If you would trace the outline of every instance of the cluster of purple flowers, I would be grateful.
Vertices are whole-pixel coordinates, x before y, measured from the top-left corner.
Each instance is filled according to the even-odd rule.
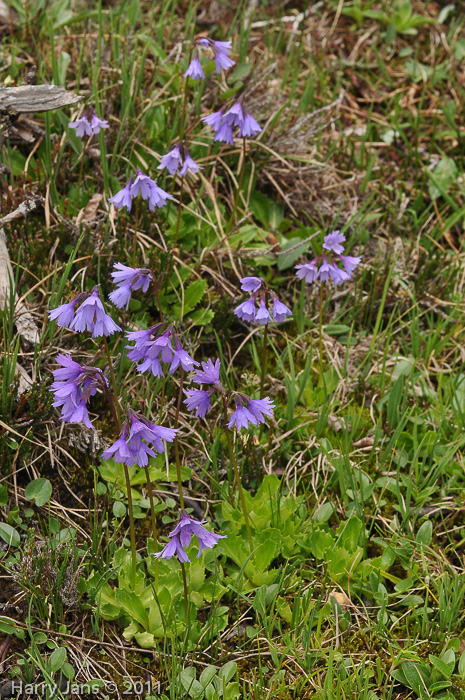
[[[155,207],[160,208],[166,205],[168,199],[172,199],[172,195],[166,192],[158,186],[155,180],[153,180],[139,169],[135,175],[129,179],[124,188],[120,190],[112,197],[108,200],[118,209],[126,207],[128,212],[132,209],[132,199],[136,197],[140,194],[143,200],[148,200],[149,210],[153,212]]]
[[[190,371],[199,364],[183,349],[179,338],[171,325],[163,332],[164,323],[159,323],[146,330],[135,331],[126,333],[128,340],[134,341],[134,345],[125,346],[129,351],[127,355],[129,359],[135,362],[141,362],[137,368],[139,372],[151,371],[154,376],[163,377],[162,363],[170,363],[169,374],[173,373],[180,366],[186,371]],[[173,339],[175,347],[173,349],[172,340]]]
[[[179,173],[181,176],[185,176],[189,170],[195,174],[203,167],[197,164],[190,155],[188,150],[182,141],[181,141],[167,154],[162,157],[158,169],[162,169],[166,168],[171,175],[175,174],[181,165]]]
[[[86,114],[77,120],[69,123],[68,126],[75,129],[76,134],[79,138],[83,138],[85,135],[90,136],[93,134],[98,134],[101,129],[109,128],[109,124],[107,120],[102,120],[98,117],[93,109],[88,109]]]
[[[153,276],[150,270],[143,268],[133,268],[118,262],[114,264],[115,271],[111,273],[114,282],[117,286],[115,290],[109,294],[109,298],[117,308],[128,307],[132,291],[140,289],[145,293],[147,291],[151,281],[153,281]]]
[[[291,310],[283,303],[278,298],[274,291],[262,289],[263,280],[258,277],[245,277],[240,280],[242,290],[251,294],[250,298],[240,304],[235,308],[234,313],[238,318],[248,322],[255,322],[264,325],[268,324],[271,320],[282,322],[288,317],[293,316]],[[268,295],[271,297],[272,303],[271,315],[267,307],[267,302]],[[259,305],[258,310],[256,307],[256,301],[258,297]]]
[[[102,453],[103,459],[107,460],[112,458],[116,463],[123,463],[129,466],[137,465],[144,468],[148,463],[148,456],[156,457],[156,455],[165,452],[165,445],[163,441],[172,442],[179,430],[167,428],[152,423],[144,417],[136,413],[132,409],[128,409],[127,417],[122,426],[120,436],[109,448]]]
[[[100,298],[99,287],[97,286],[90,292],[83,292],[72,299],[70,303],[63,304],[48,313],[51,320],[56,320],[59,326],[67,326],[78,333],[87,330],[92,333],[92,337],[108,336],[121,329],[105,311],[103,304]],[[81,305],[76,309],[77,304]]]
[[[226,392],[220,380],[220,362],[218,358],[215,363],[209,358],[206,362],[202,362],[202,370],[197,370],[192,379],[193,383],[209,385],[210,389],[197,389],[185,391],[187,398],[183,401],[189,411],[194,411],[197,417],[204,418],[211,409],[211,396],[218,392],[222,394]],[[263,399],[252,399],[243,393],[235,392],[234,397],[236,407],[227,426],[231,428],[235,426],[238,430],[249,427],[249,424],[255,425],[266,422],[264,416],[272,416],[274,406],[271,400],[267,397]]]
[[[246,109],[243,104],[243,99],[241,98],[228,109],[226,109],[226,105],[216,112],[200,119],[215,131],[214,141],[224,142],[233,146],[234,140],[233,128],[238,126],[238,137],[250,137],[254,136],[262,131],[261,127]]]
[[[330,280],[336,285],[338,285],[349,279],[354,271],[361,261],[361,257],[356,257],[344,255],[344,248],[343,243],[346,239],[344,234],[337,230],[330,234],[326,235],[324,239],[323,248],[325,252],[310,262],[300,265],[296,265],[296,273],[298,278],[303,279],[309,284],[319,279],[323,282]]]
[[[191,517],[182,509],[179,523],[176,526],[169,534],[170,541],[160,552],[153,554],[157,558],[172,558],[175,554],[180,562],[185,563],[190,561],[185,550],[188,548],[191,542],[192,536],[198,537],[199,548],[197,558],[199,558],[204,549],[212,548],[217,544],[219,539],[226,538],[226,536],[218,535],[207,530],[203,526],[207,521],[198,521]]]
[[[53,371],[54,379],[51,389],[55,396],[54,407],[61,407],[61,420],[71,423],[82,423],[89,428],[93,428],[88,415],[87,402],[98,390],[107,386],[108,382],[100,369],[81,365],[73,360],[70,355],[59,354],[55,360],[62,368]]]
[[[232,49],[232,43],[229,41],[217,41],[207,38],[198,38],[195,43],[196,47],[201,47],[209,49],[213,52],[215,62],[216,72],[221,74],[221,69],[227,69],[234,65],[235,61],[231,59],[229,55]],[[206,79],[200,61],[198,48],[195,48],[192,60],[184,74],[185,78],[189,77],[194,80],[201,79]]]

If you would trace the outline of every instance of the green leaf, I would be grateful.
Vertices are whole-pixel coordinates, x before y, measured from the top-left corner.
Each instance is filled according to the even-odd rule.
[[[431,663],[446,679],[450,679],[452,674],[453,666],[452,668],[442,659],[429,654],[428,658]]]
[[[125,517],[126,513],[126,508],[124,504],[120,501],[115,501],[113,504],[112,510],[113,514],[116,518],[121,518]]]
[[[39,478],[29,483],[25,490],[25,498],[28,500],[35,500],[36,505],[40,507],[46,504],[50,500],[52,492],[52,486],[49,480],[44,478]]]
[[[416,537],[416,541],[423,544],[427,546],[431,543],[433,528],[431,520],[426,520],[421,526],[418,531]]]
[[[427,169],[426,173],[430,179],[428,189],[430,197],[433,201],[437,199],[442,195],[447,194],[451,185],[456,179],[458,175],[458,169],[454,159],[447,157],[443,157],[436,166],[433,171]]]
[[[207,289],[207,282],[202,279],[198,279],[187,287],[185,291],[184,300],[184,313],[187,313],[191,310],[197,305],[204,295]]]
[[[328,502],[320,506],[313,516],[313,521],[317,523],[324,523],[328,521],[331,517],[335,511],[335,508],[333,504]]]
[[[11,546],[16,547],[20,547],[20,536],[16,529],[14,529],[11,525],[2,522],[0,525],[0,536],[5,542]]]
[[[61,668],[64,663],[66,659],[67,653],[65,647],[59,647],[54,650],[50,656],[50,664],[52,672],[56,672],[60,668]]]
[[[8,500],[8,491],[5,485],[4,484],[0,484],[0,506],[3,506],[7,504]]]

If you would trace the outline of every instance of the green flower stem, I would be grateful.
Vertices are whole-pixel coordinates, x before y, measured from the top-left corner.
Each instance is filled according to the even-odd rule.
[[[184,562],[180,562],[181,569],[182,573],[183,584],[184,594],[184,610],[185,614],[186,624],[188,623],[188,602],[189,604],[188,591],[187,580]]]
[[[139,197],[137,197],[135,207],[135,219],[133,239],[133,267],[136,267],[137,253],[137,233],[139,221],[139,208],[140,206]]]
[[[236,215],[240,192],[241,191],[244,178],[246,157],[246,138],[243,136],[242,162],[238,185],[235,195],[233,208],[226,228],[225,234],[228,234],[232,228]]]
[[[266,373],[267,355],[267,348],[268,328],[268,324],[265,324],[264,329],[262,350],[261,363],[261,370],[260,393],[260,399],[262,399],[264,394],[264,386]]]
[[[121,418],[119,402],[117,396],[117,387],[111,357],[106,337],[104,337],[104,344],[109,365],[113,394],[106,386],[104,390],[110,405],[118,434],[121,432]],[[133,507],[131,490],[129,473],[127,465],[123,464],[124,468],[125,478],[128,495],[128,506],[130,529],[130,535],[132,558],[132,587],[135,588],[136,576],[136,563],[137,559],[136,552],[136,546],[135,527],[133,513]]]
[[[152,525],[152,533],[154,544],[154,551],[157,552],[158,548],[158,532],[156,524],[156,519],[154,502],[153,491],[152,485],[149,473],[148,466],[145,466],[145,470],[147,490],[149,498],[150,504],[151,517]],[[157,557],[155,560],[155,589],[158,590],[158,582],[159,562]]]
[[[180,509],[184,509],[184,499],[182,486],[181,471],[178,440],[177,435],[174,439],[175,459],[176,461],[177,477],[180,505]],[[175,416],[174,421],[174,428],[177,429],[183,391],[184,375],[184,371],[181,367],[181,374],[178,398]]]
[[[227,401],[225,396],[223,398],[224,428],[231,460],[233,467],[237,488],[246,526],[250,551],[253,552],[253,542],[251,529],[246,507],[244,495],[242,487],[240,474],[234,452],[232,441],[231,432],[227,424]]]
[[[176,248],[178,238],[179,234],[180,225],[182,209],[182,199],[184,184],[184,178],[185,177],[181,176],[181,182],[179,195],[178,210],[176,227],[175,238],[173,248]]]
[[[320,370],[323,374],[323,347],[322,338],[323,316],[323,285],[324,284],[320,283],[319,300],[319,350]]]

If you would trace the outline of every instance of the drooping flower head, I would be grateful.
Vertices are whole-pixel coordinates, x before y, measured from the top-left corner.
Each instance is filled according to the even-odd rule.
[[[262,131],[261,127],[244,106],[244,100],[242,96],[237,102],[233,104],[226,111],[226,106],[217,112],[211,114],[201,118],[203,122],[215,130],[215,141],[221,141],[232,145],[234,142],[233,128],[238,127],[238,137],[251,137],[256,135]]]
[[[283,303],[278,298],[275,292],[269,289],[260,277],[245,277],[240,280],[242,290],[251,293],[250,298],[237,306],[234,310],[234,314],[239,318],[247,322],[255,322],[264,325],[268,324],[272,319],[280,323],[292,315],[291,310]],[[267,307],[267,302],[271,296],[273,303],[271,314]],[[256,307],[256,301],[258,297],[259,305],[258,310]]]
[[[57,364],[61,365],[61,368],[53,371],[54,381],[50,389],[55,395],[55,400],[52,405],[56,407],[61,407],[61,420],[71,423],[82,423],[89,428],[93,428],[88,415],[87,402],[99,389],[103,389],[108,383],[102,371],[98,368],[81,365],[73,360],[69,354],[59,354],[56,359]]]
[[[220,361],[218,358],[214,363],[210,358],[206,361],[202,362],[202,370],[197,370],[191,381],[198,384],[205,384],[210,387],[206,389],[185,390],[186,398],[184,403],[189,411],[195,411],[196,416],[202,418],[211,410],[211,396],[218,392],[224,394],[225,390],[220,381]]]
[[[105,311],[103,304],[100,297],[99,287],[96,286],[75,312],[74,318],[69,325],[70,329],[80,332],[87,330],[91,333],[93,338],[104,336],[108,336],[121,329]]]
[[[155,180],[153,180],[139,169],[136,174],[136,176],[129,179],[124,188],[120,190],[112,197],[108,200],[118,209],[126,206],[128,213],[131,209],[132,205],[132,199],[136,197],[140,194],[143,200],[148,200],[149,210],[153,212],[155,207],[160,208],[166,205],[167,199],[172,199],[172,195],[166,192],[158,186]]]
[[[183,75],[185,79],[189,77],[194,80],[201,79],[206,79],[199,59],[199,55],[197,50],[196,50],[190,63],[187,69]]]
[[[135,362],[141,362],[137,368],[139,372],[151,371],[154,376],[163,377],[162,363],[170,363],[169,373],[172,374],[180,365],[184,371],[190,371],[199,364],[182,348],[180,339],[174,331],[174,327],[170,326],[162,333],[164,324],[158,324],[146,330],[131,332],[126,333],[128,340],[134,341],[134,345],[125,346],[129,351],[127,355],[129,359]],[[172,339],[176,345],[173,349]]]
[[[243,428],[248,428],[249,424],[254,425],[258,425],[265,422],[265,416],[273,416],[274,405],[270,398],[266,397],[262,399],[252,399],[243,393],[235,392],[234,397],[236,408],[232,415],[228,425],[229,429],[235,426],[239,431]]]
[[[77,120],[69,123],[68,126],[75,129],[76,134],[79,138],[83,138],[85,135],[90,136],[93,134],[98,134],[101,129],[109,128],[109,124],[107,120],[102,120],[98,117],[93,109],[89,108],[83,116]]]
[[[195,174],[201,169],[203,169],[203,166],[199,166],[193,159],[182,141],[167,154],[162,157],[158,169],[166,168],[171,175],[174,175],[180,167],[180,175],[185,176],[189,170],[190,171]]]
[[[92,333],[92,337],[108,336],[121,329],[105,311],[103,304],[100,298],[99,287],[97,286],[90,292],[83,292],[74,297],[71,302],[61,305],[53,310],[49,311],[49,319],[56,320],[59,326],[67,326],[72,330],[79,332],[87,330]],[[76,310],[79,303],[80,305]]]
[[[165,558],[169,559],[176,555],[179,561],[185,563],[190,561],[185,550],[190,546],[192,536],[197,536],[199,547],[197,558],[201,556],[202,551],[206,549],[213,548],[221,538],[226,538],[226,536],[218,535],[206,529],[202,526],[208,521],[198,521],[191,517],[183,510],[180,510],[181,516],[179,522],[169,534],[170,541],[160,552],[153,554],[157,558]]]
[[[301,264],[295,266],[297,278],[304,279],[308,285],[318,279],[324,282],[331,280],[336,286],[348,280],[361,261],[361,257],[348,256],[344,255],[344,249],[345,235],[338,230],[336,230],[324,237],[323,248],[324,252],[321,256],[317,256],[309,263]]]
[[[148,456],[155,457],[166,450],[164,441],[172,443],[179,429],[166,428],[152,423],[144,417],[129,409],[121,430],[120,437],[106,450],[102,454],[103,459],[107,460],[113,457],[115,462],[121,462],[129,466],[137,465],[142,468],[148,465]]]
[[[114,282],[117,286],[115,290],[109,294],[109,298],[115,306],[119,308],[128,307],[131,296],[131,292],[140,289],[145,293],[153,280],[153,276],[150,270],[141,268],[134,268],[126,266],[119,262],[114,264],[114,270],[111,274]]]
[[[222,68],[226,70],[235,64],[235,62],[229,55],[232,49],[232,41],[217,41],[207,38],[199,38],[196,43],[201,46],[212,50],[214,56],[216,72],[219,74]]]

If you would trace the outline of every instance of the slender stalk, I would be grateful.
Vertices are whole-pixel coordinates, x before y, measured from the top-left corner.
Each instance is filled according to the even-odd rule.
[[[163,314],[159,293],[158,284],[159,283],[155,282],[154,290],[157,302],[158,309],[160,317],[160,321],[163,322]]]
[[[178,440],[177,435],[174,439],[175,456],[177,473],[177,478],[179,495],[180,503],[180,508],[184,510],[184,499],[182,487],[181,470]],[[175,417],[174,420],[174,428],[177,429],[183,391],[184,375],[184,371],[181,367],[181,374],[178,398]]]
[[[321,374],[323,371],[323,347],[322,338],[323,316],[323,285],[324,284],[320,283],[319,304],[319,352],[320,366]]]
[[[267,348],[268,328],[268,324],[264,325],[263,343],[262,347],[261,364],[261,370],[260,393],[260,399],[262,399],[264,394],[264,385],[266,373],[267,355]]]
[[[163,409],[164,407],[165,395],[166,381],[165,376],[163,376],[162,383],[162,387],[160,401],[159,416],[158,420],[160,424],[162,420]]]
[[[86,151],[87,147],[90,137],[86,138],[88,139],[83,140],[83,148],[81,156],[80,169],[79,174],[78,185],[76,199],[79,207],[80,195],[80,191],[82,182],[83,174],[83,169]]]
[[[252,552],[253,548],[253,542],[251,529],[246,507],[244,495],[242,487],[240,474],[234,452],[232,443],[231,432],[227,424],[227,401],[225,396],[223,399],[224,429],[228,445],[230,457],[234,472],[236,484],[243,513],[247,531],[250,551]]]
[[[110,353],[106,337],[104,337],[104,343],[109,365],[113,394],[104,384],[104,391],[108,399],[118,433],[121,433],[121,418],[119,402],[117,396],[117,387]],[[136,561],[137,563],[135,528],[133,512],[133,507],[129,473],[127,465],[123,463],[125,476],[126,485],[128,496],[128,506],[130,529],[130,535],[132,559],[132,587],[135,588],[136,576]]]
[[[181,182],[179,196],[178,211],[176,228],[175,237],[173,248],[176,248],[179,233],[181,217],[182,209],[182,198],[184,183],[184,178],[185,177],[181,176]]]
[[[135,590],[136,576],[136,564],[137,560],[136,549],[135,528],[133,512],[133,506],[131,489],[129,471],[127,465],[123,462],[128,499],[128,507],[130,527],[131,552],[132,554],[132,586]]]
[[[182,140],[184,132],[184,124],[186,111],[188,90],[189,76],[184,80],[184,86],[183,101],[181,117],[180,122],[179,135],[179,139]],[[193,49],[191,48],[188,59],[188,65],[191,61],[192,53]]]
[[[184,563],[185,562],[180,562],[181,569],[182,573],[183,584],[184,594],[184,610],[185,614],[186,624],[188,623],[188,590],[186,574]]]
[[[145,470],[147,490],[149,498],[150,504],[151,517],[152,525],[152,534],[154,542],[154,551],[156,552],[158,549],[158,532],[156,524],[156,519],[154,502],[153,491],[152,485],[149,473],[148,466],[145,466]],[[159,566],[158,557],[155,560],[155,589],[158,590],[158,574]]]
[[[228,234],[232,228],[235,218],[240,194],[244,178],[246,157],[246,139],[244,136],[243,138],[242,161],[240,170],[238,186],[235,195],[233,208],[227,225],[225,233]]]
[[[133,267],[137,266],[136,265],[137,253],[137,235],[139,220],[139,212],[140,202],[138,196],[136,200],[135,211],[135,219],[133,239]]]
[[[105,350],[109,367],[111,381],[113,392],[114,399],[113,403],[117,418],[117,425],[118,433],[121,429],[121,418],[120,407],[118,399],[116,380],[114,372],[112,360],[106,336],[104,336],[104,342]]]

